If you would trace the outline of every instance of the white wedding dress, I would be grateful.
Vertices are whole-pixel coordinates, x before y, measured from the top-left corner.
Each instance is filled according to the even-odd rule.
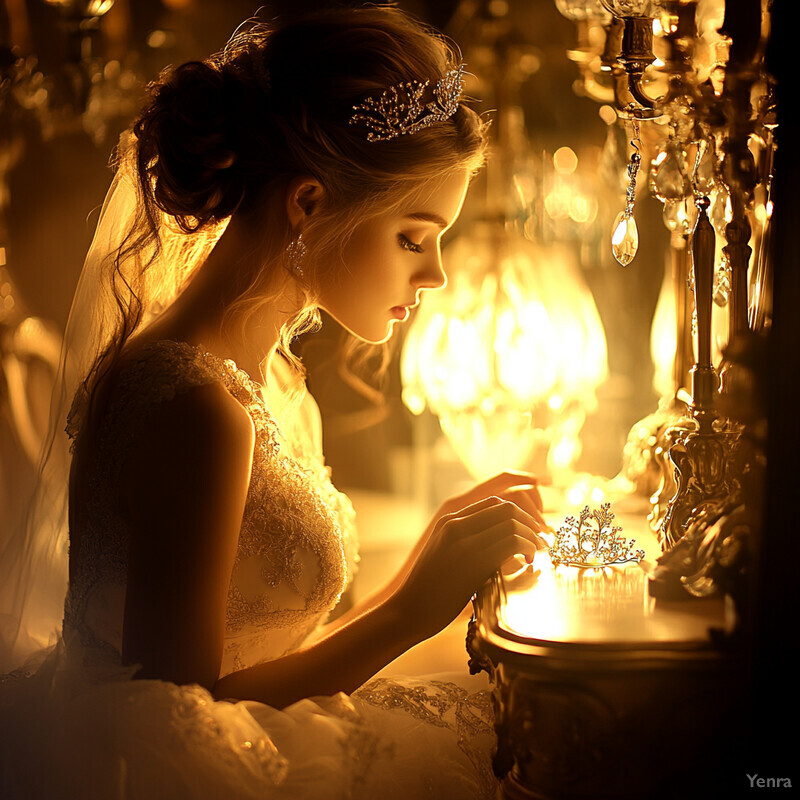
[[[304,442],[284,434],[255,383],[234,365],[185,343],[164,341],[149,345],[118,375],[97,433],[96,456],[91,466],[91,502],[71,517],[70,581],[61,640],[34,674],[16,673],[0,678],[1,792],[4,800],[80,798],[84,800],[187,800],[391,798],[492,798],[498,789],[489,764],[493,741],[491,698],[482,681],[465,676],[451,680],[372,680],[353,694],[307,699],[281,710],[255,702],[216,702],[206,689],[154,680],[133,680],[136,667],[122,667],[120,657],[127,568],[127,530],[114,502],[120,466],[130,445],[156,406],[193,387],[218,381],[250,412],[256,432],[252,474],[227,601],[222,675],[292,652],[317,633],[352,578],[358,557],[352,508],[347,498],[334,489],[313,436]],[[76,403],[71,416],[70,435],[80,432],[81,405]]]

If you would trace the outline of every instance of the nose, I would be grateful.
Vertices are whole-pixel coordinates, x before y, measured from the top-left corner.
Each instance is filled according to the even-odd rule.
[[[447,282],[447,277],[443,267],[440,248],[437,244],[424,263],[412,279],[412,284],[417,290],[422,289],[434,289],[443,288]]]

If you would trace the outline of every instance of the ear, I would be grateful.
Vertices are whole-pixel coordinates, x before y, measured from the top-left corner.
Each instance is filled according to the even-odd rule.
[[[312,214],[317,207],[324,194],[324,190],[321,184],[317,179],[310,176],[298,176],[290,182],[286,192],[287,216],[293,228],[301,227],[304,219]]]

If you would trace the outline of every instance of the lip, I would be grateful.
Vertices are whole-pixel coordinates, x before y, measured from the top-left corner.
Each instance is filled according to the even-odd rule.
[[[401,321],[406,321],[410,314],[410,306],[395,306],[390,309],[391,315],[395,318]]]
[[[398,319],[404,321],[409,318],[410,313],[418,304],[418,299],[406,304],[395,306],[390,309],[390,313]]]

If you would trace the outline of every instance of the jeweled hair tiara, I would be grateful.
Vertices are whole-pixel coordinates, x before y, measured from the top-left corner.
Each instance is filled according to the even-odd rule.
[[[362,124],[369,129],[366,137],[369,142],[389,140],[404,134],[412,134],[439,122],[446,121],[456,112],[463,87],[463,73],[465,65],[461,64],[458,68],[448,71],[430,90],[431,100],[427,103],[422,99],[428,92],[430,80],[422,82],[414,80],[400,83],[387,88],[378,98],[371,97],[352,108],[356,113],[349,119],[349,124]]]

